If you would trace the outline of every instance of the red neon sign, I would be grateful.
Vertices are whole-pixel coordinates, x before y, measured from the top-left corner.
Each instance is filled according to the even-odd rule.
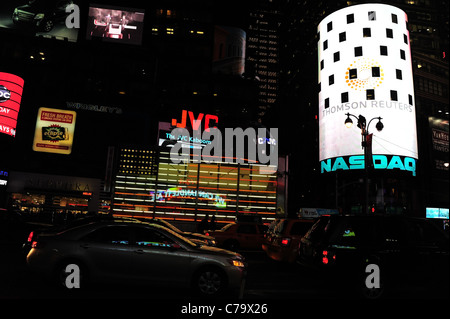
[[[218,121],[218,116],[209,114],[200,113],[199,114],[197,118],[195,118],[193,113],[192,111],[182,110],[182,115],[181,122],[177,123],[177,119],[172,119],[172,126],[180,128],[186,128],[187,116],[188,115],[189,115],[189,119],[193,130],[198,130],[200,127],[203,117],[205,117],[205,131],[209,131],[209,127],[216,128],[216,126],[210,126],[210,121],[214,121],[217,125]]]
[[[16,127],[19,110],[22,96],[24,81],[23,79],[15,75],[7,73],[0,72],[0,132],[11,136],[15,136],[16,132]]]

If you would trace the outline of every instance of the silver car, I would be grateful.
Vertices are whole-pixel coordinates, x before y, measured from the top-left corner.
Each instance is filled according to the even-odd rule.
[[[237,253],[209,246],[196,244],[165,227],[159,225],[136,221],[122,220],[108,220],[95,222],[66,230],[56,234],[41,235],[33,244],[27,256],[27,264],[31,270],[57,280],[62,286],[67,285],[68,265],[76,265],[79,271],[79,278],[80,288],[87,282],[130,282],[167,285],[172,284],[190,287],[202,295],[217,295],[231,289],[235,290],[242,289],[246,274],[246,264],[243,257]]]

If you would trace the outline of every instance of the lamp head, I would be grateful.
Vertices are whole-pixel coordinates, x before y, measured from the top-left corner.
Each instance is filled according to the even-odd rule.
[[[381,117],[379,117],[378,120],[379,120],[376,125],[376,129],[380,132],[384,127],[383,123],[381,121]]]
[[[353,122],[350,117],[348,113],[347,116],[348,116],[347,119],[345,121],[345,125],[348,129],[349,128],[352,126]]]

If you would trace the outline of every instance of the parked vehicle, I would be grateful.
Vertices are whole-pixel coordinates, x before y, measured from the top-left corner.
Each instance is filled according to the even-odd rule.
[[[313,224],[315,220],[313,219],[281,219],[274,228],[272,232],[268,232],[265,237],[262,246],[263,249],[270,258],[279,261],[292,263],[296,261],[298,254],[298,249],[301,238],[302,238]]]
[[[80,268],[80,284],[81,288],[88,283],[98,282],[115,283],[130,283],[169,286],[190,287],[201,295],[210,296],[216,295],[231,289],[240,289],[246,274],[246,265],[243,257],[237,253],[204,245],[199,246],[167,228],[154,224],[137,221],[112,219],[99,221],[68,229],[56,234],[40,235],[37,241],[33,241],[32,248],[27,257],[27,264],[32,271],[46,276],[53,279],[64,287],[67,275],[66,270],[67,266],[73,264]]]
[[[151,223],[157,224],[168,228],[182,236],[196,243],[200,244],[204,244],[210,246],[216,246],[216,242],[214,237],[203,234],[190,232],[186,232],[179,229],[168,221],[162,219],[154,218],[149,219],[145,218],[146,219],[139,219],[146,222]]]
[[[234,251],[242,249],[261,249],[261,246],[264,239],[264,235],[267,229],[267,226],[263,224],[250,222],[240,222],[236,223],[229,223],[219,230],[209,231],[205,231],[205,234],[215,238],[217,246],[225,248]]]
[[[331,275],[330,279],[341,279],[347,286],[351,283],[366,297],[380,297],[392,291],[395,286],[406,282],[418,284],[430,285],[435,284],[442,285],[448,289],[449,267],[449,236],[435,225],[426,219],[401,216],[322,216],[311,228],[301,240],[299,248],[299,263],[313,267]],[[377,286],[368,285],[368,265],[374,265],[379,268]]]

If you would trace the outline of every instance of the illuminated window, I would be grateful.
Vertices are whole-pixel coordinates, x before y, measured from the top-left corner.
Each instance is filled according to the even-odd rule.
[[[348,15],[347,16],[347,24],[354,23],[354,14],[350,14]]]
[[[375,100],[375,93],[374,89],[367,89],[366,92],[366,99],[369,100]]]
[[[386,37],[389,38],[393,38],[393,30],[388,28],[386,30]]]
[[[357,69],[350,69],[349,72],[349,78],[352,79],[356,79],[357,77]]]
[[[398,97],[397,92],[398,91],[392,90],[390,92],[390,97],[392,101],[398,101]]]

